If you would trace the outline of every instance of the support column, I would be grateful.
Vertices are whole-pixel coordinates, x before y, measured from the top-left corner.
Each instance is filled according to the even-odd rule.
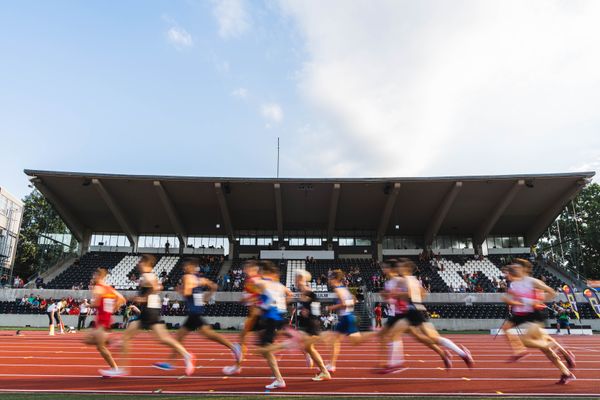
[[[79,242],[79,255],[82,256],[89,252],[90,245],[91,243],[92,231],[88,229],[86,229],[83,234],[82,238]]]
[[[433,218],[430,223],[425,235],[424,242],[425,246],[429,246],[432,244],[434,237],[436,237],[440,228],[448,213],[451,207],[463,184],[463,183],[459,181],[454,183],[452,187],[445,196],[438,208]]]
[[[276,216],[277,232],[280,244],[282,244],[284,239],[283,234],[283,225],[282,206],[281,185],[278,183],[274,183],[274,192],[276,212]]]
[[[392,211],[396,201],[401,185],[400,183],[394,183],[391,191],[388,195],[388,197],[381,216],[377,232],[376,241],[381,242],[388,226]]]
[[[104,186],[102,182],[99,179],[95,178],[91,180],[94,187],[95,187],[109,209],[125,234],[126,234],[134,251],[137,251],[138,245],[138,236],[133,227],[133,226],[119,206],[113,197]]]
[[[474,235],[473,240],[473,246],[481,245],[493,228],[508,206],[509,206],[516,195],[525,185],[525,181],[521,179],[514,183],[508,191],[504,195]]]

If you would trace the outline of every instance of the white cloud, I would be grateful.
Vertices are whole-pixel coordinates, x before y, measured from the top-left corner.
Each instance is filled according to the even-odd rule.
[[[180,27],[174,26],[167,30],[167,40],[177,48],[180,49],[187,47],[193,47],[193,39],[191,35],[184,29]]]
[[[367,175],[435,175],[558,171],[594,160],[584,150],[600,147],[600,51],[600,1],[561,2],[557,1],[448,2],[444,1],[303,1],[281,0],[285,13],[292,18],[305,41],[306,60],[299,73],[298,88],[324,126],[314,135],[303,141],[313,159],[306,161],[322,174]]]
[[[236,38],[248,31],[251,25],[251,21],[247,11],[246,10],[245,2],[242,0],[213,0],[213,13],[217,21],[219,28],[219,35],[223,38]]]
[[[272,123],[280,123],[283,119],[284,116],[283,111],[280,105],[276,103],[266,103],[261,106],[261,114],[267,122],[267,127],[270,127]]]
[[[246,99],[248,96],[248,91],[246,88],[240,87],[241,88],[236,88],[236,89],[232,91],[231,95],[239,99]]]

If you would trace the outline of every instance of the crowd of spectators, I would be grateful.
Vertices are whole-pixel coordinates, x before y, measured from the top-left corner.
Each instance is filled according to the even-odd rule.
[[[24,306],[31,310],[38,310],[44,313],[48,306],[54,303],[62,301],[66,303],[61,309],[63,314],[72,315],[79,315],[80,311],[80,305],[82,302],[82,300],[78,300],[72,297],[67,297],[63,299],[56,299],[50,298],[46,299],[39,295],[30,294],[29,296],[25,296],[20,299],[16,300],[18,306]]]
[[[2,288],[11,286],[11,283],[13,288],[23,288],[25,284],[24,280],[19,276],[18,275],[14,276],[12,282],[10,282],[10,277],[6,274],[2,274],[0,277],[0,287]]]

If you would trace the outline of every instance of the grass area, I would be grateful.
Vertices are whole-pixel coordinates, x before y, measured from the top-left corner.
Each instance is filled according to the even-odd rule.
[[[33,393],[29,394],[25,393],[14,394],[8,393],[1,393],[0,397],[3,400],[75,400],[83,399],[102,400],[130,400],[141,397],[150,396],[164,400],[188,400],[193,396],[174,396],[157,394],[139,395],[141,394],[129,395],[75,394],[43,394]],[[369,396],[337,396],[329,394],[326,397],[333,397],[337,400],[347,399],[356,400],[368,399],[371,400],[376,397],[379,400],[396,400],[400,399],[421,400],[443,400],[465,398],[472,400],[488,400],[502,398],[505,396],[486,397],[468,397],[459,395],[443,397],[437,396],[424,397],[422,396],[401,396],[391,397]],[[320,398],[323,396],[279,396],[270,394],[249,396],[247,395],[234,396],[206,395],[212,400],[262,400],[266,397],[273,400],[286,400],[314,398]],[[543,397],[514,397],[506,396],[508,398],[516,400],[521,399],[525,400],[548,399]],[[552,399],[559,400],[572,400],[574,397],[552,397]],[[597,397],[591,398],[576,397],[579,400],[597,400]]]

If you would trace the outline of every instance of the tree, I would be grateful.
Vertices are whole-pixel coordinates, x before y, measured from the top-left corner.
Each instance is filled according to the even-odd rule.
[[[60,256],[64,253],[64,246],[59,244],[40,244],[40,238],[45,238],[48,234],[61,233],[70,233],[65,224],[56,211],[40,192],[35,189],[23,199],[24,206],[19,241],[17,245],[17,250],[14,269],[14,274],[26,278],[44,270],[56,262]],[[51,238],[47,241],[52,242]]]
[[[573,201],[569,203],[543,236],[538,240],[538,248],[543,251],[550,251],[560,257],[564,257],[563,265],[573,268],[590,279],[600,279],[600,185],[595,182],[586,186]]]

